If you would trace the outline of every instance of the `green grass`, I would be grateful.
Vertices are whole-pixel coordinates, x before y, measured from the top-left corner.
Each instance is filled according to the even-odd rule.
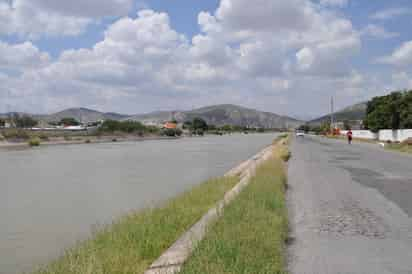
[[[62,273],[85,274],[116,273],[120,274],[133,273],[143,273],[157,257],[169,247],[189,228],[196,222],[218,201],[223,198],[224,194],[238,182],[238,178],[220,178],[210,180],[175,198],[158,208],[148,209],[125,216],[113,224],[98,232],[90,239],[67,251],[65,255],[34,273],[41,274]]]
[[[241,274],[286,273],[285,266],[285,243],[288,236],[288,230],[287,211],[285,202],[286,180],[285,170],[282,161],[284,153],[288,152],[286,143],[276,149],[274,157],[263,164],[258,169],[256,175],[237,199],[225,208],[223,215],[209,230],[205,238],[196,249],[193,255],[183,267],[182,274],[199,274],[210,273],[217,274],[226,273]]]

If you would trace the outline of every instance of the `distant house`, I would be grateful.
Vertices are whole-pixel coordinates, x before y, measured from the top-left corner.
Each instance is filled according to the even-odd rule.
[[[177,124],[172,122],[166,122],[163,126],[164,129],[175,129],[177,128]]]

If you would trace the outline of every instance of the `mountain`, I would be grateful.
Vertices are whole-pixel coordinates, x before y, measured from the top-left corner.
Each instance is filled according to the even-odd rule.
[[[334,113],[334,119],[339,122],[342,122],[346,120],[352,121],[355,120],[362,120],[365,118],[366,114],[367,103],[366,102],[362,102],[348,107]],[[318,125],[324,122],[329,121],[330,121],[330,114],[318,118],[310,121],[309,120],[308,124],[313,125]]]
[[[133,120],[145,123],[161,124],[167,121],[174,120],[181,122],[189,121],[195,118],[202,118],[209,124],[220,126],[228,124],[232,125],[271,128],[294,128],[304,123],[296,119],[268,112],[264,112],[235,105],[226,104],[224,105],[217,105],[205,107],[188,111],[159,111],[146,114],[132,115],[126,115],[115,113],[107,113],[85,108],[70,108],[56,113],[45,115],[32,115],[35,119],[47,122],[52,122],[59,121],[64,118],[74,118],[79,121],[86,123],[102,120]]]
[[[136,115],[126,118],[147,123],[159,123],[170,120],[176,120],[179,122],[189,121],[197,117],[205,120],[209,124],[220,126],[227,124],[234,125],[255,127],[276,128],[295,128],[302,124],[302,121],[297,120],[286,116],[282,116],[268,112],[264,112],[235,105],[226,104],[224,105],[217,105],[205,107],[188,111],[155,112],[141,115]]]
[[[128,115],[124,115],[116,113],[105,113],[85,108],[71,108],[59,112],[47,115],[34,115],[34,117],[40,120],[43,120],[47,122],[59,121],[64,118],[71,117],[75,119],[84,123],[95,122],[95,121],[112,119],[110,120],[120,120],[128,117]]]

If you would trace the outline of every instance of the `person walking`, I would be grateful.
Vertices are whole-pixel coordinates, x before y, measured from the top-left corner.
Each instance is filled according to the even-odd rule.
[[[353,134],[350,128],[349,131],[347,133],[348,144],[351,144],[352,142],[353,136]]]

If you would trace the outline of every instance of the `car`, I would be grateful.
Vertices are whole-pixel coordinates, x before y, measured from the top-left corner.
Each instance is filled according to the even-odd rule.
[[[304,137],[305,135],[306,134],[302,131],[296,131],[296,137]]]

